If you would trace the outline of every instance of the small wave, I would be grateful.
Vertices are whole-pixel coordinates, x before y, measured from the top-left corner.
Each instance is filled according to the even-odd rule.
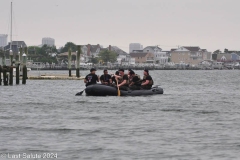
[[[41,128],[43,129],[39,129],[39,131],[45,131],[49,132],[47,131],[54,132],[74,132],[78,131],[79,132],[84,130],[82,129],[76,129],[62,128],[54,128],[56,129],[52,128],[47,129],[49,128]]]
[[[188,110],[180,109],[163,109],[160,111],[169,112],[186,112]]]
[[[79,103],[86,104],[84,103],[93,104],[108,104],[110,102],[96,102],[82,101],[77,101],[74,103]]]
[[[211,114],[220,113],[217,111],[206,111],[202,110],[204,111],[199,111],[196,113],[203,114]]]

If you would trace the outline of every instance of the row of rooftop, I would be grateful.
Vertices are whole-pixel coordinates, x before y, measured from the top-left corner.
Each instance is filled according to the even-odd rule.
[[[102,50],[107,49],[113,51],[117,54],[117,63],[123,65],[132,65],[144,63],[150,63],[165,64],[169,62],[172,62],[176,64],[183,64],[196,65],[204,61],[211,61],[215,60],[216,61],[227,62],[240,61],[240,51],[229,51],[229,53],[215,54],[199,47],[200,46],[183,46],[166,51],[162,50],[159,46],[148,46],[144,48],[141,44],[137,43],[133,43],[129,45],[130,50],[128,54],[123,50],[116,46],[112,46],[110,45],[106,48],[105,48],[98,44],[96,45],[87,44],[85,45],[81,45],[82,49],[81,62],[86,63],[90,61],[92,57],[98,57],[98,55]],[[24,41],[12,41],[12,50],[14,55],[17,55],[20,47],[28,47]],[[63,57],[69,54],[65,52],[66,53],[54,54],[59,57]],[[3,47],[5,51],[10,49],[10,42],[8,45]],[[74,51],[71,55],[77,55]]]

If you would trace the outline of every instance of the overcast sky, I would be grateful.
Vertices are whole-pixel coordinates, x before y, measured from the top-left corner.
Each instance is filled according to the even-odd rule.
[[[40,45],[42,37],[51,37],[55,39],[57,47],[62,46],[69,41],[79,44],[100,44],[104,46],[111,44],[119,47],[128,52],[129,43],[140,42],[143,46],[152,45],[158,45],[164,50],[176,47],[177,45],[184,46],[199,46],[204,49],[205,48],[211,51],[227,48],[231,50],[240,50],[240,0],[13,0],[14,18],[13,40],[24,40],[29,45]],[[10,30],[9,24],[10,20],[10,4],[11,0],[0,0],[0,34],[9,34]]]

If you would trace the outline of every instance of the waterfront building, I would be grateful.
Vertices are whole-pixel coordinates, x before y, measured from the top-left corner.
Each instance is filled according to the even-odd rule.
[[[144,52],[148,52],[153,53],[154,57],[154,63],[162,64],[166,64],[168,61],[168,59],[167,52],[163,51],[162,50],[160,47],[156,46],[148,46],[144,48],[143,51]]]
[[[143,45],[142,45],[139,43],[130,43],[129,46],[129,53],[133,52],[133,50],[142,50],[143,49]]]
[[[5,47],[7,44],[7,39],[8,35],[6,34],[0,34],[0,47]]]
[[[42,38],[42,47],[44,45],[51,46],[55,46],[55,39],[49,37],[46,37]]]
[[[24,48],[27,47],[26,43],[23,41],[12,41],[12,48],[13,54],[14,56],[18,55],[19,49],[20,47]],[[8,43],[8,45],[4,47],[5,52],[6,51],[9,51],[10,49],[10,43]]]
[[[137,64],[142,63],[154,63],[154,54],[150,52],[143,52],[143,50],[137,50],[139,51],[134,51],[131,53],[130,54],[131,58],[134,58],[135,59],[135,63]]]
[[[201,49],[200,47],[196,46],[182,46],[184,47],[179,47],[179,48],[171,52],[171,61],[175,63],[176,64],[183,64],[196,65],[205,60],[212,60],[212,53],[207,51],[206,49]]]

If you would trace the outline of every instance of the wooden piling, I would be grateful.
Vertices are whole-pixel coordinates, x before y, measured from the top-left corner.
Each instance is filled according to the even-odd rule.
[[[77,62],[76,67],[76,77],[80,77],[80,71],[79,73],[80,69],[80,65],[79,67],[80,61],[81,47],[79,44],[77,47],[78,52],[77,50],[76,64]]]
[[[1,75],[2,71],[2,66],[0,64],[0,87],[2,84],[2,79]]]
[[[3,71],[3,82],[4,86],[7,86],[8,84],[8,79],[7,70],[4,66]]]
[[[19,62],[16,67],[16,83],[18,86],[19,82],[19,64],[20,66]]]
[[[13,85],[13,66],[10,66],[9,69],[9,85]]]
[[[71,52],[71,48],[69,48],[68,51],[68,65],[69,73],[69,77],[71,77],[71,63],[72,59]]]
[[[22,84],[26,84],[27,72],[27,68],[25,64],[23,67],[22,83]]]

